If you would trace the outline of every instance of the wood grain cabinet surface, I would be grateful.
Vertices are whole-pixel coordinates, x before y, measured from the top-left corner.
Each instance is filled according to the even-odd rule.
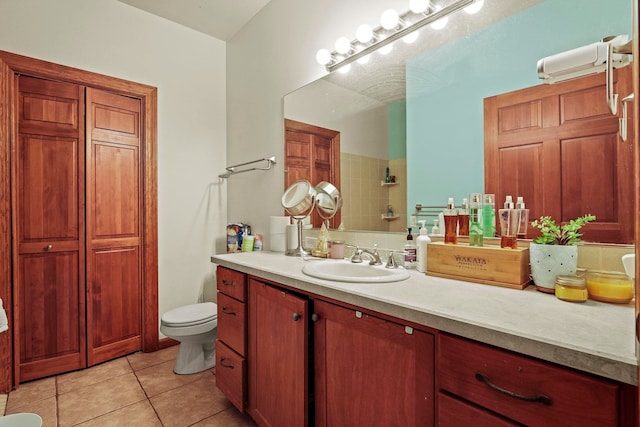
[[[216,378],[217,386],[239,410],[244,412],[247,399],[247,384],[246,380],[247,370],[246,360],[247,352],[247,279],[246,274],[222,267],[217,267],[217,288],[218,292],[217,301],[218,319],[216,347]]]
[[[440,333],[438,345],[438,370],[437,374],[440,390],[451,394],[516,422],[531,426],[550,426],[555,425],[583,427],[594,426],[631,426],[635,418],[633,402],[624,399],[633,396],[624,385],[489,346],[484,344]],[[449,418],[449,412],[439,411],[439,419]],[[469,411],[469,423],[477,418]]]

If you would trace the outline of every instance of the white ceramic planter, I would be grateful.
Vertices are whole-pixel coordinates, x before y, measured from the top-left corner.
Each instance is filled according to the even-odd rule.
[[[574,245],[545,245],[530,243],[530,262],[532,277],[535,284],[541,291],[553,292],[555,288],[555,278],[559,275],[573,275],[576,273],[578,248]]]

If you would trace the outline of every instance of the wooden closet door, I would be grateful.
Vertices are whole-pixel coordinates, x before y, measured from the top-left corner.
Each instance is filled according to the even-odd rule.
[[[15,140],[13,170],[13,206],[14,258],[14,322],[18,326],[15,337],[16,383],[84,367],[85,359],[84,216],[83,210],[84,198],[83,174],[84,152],[82,109],[83,103],[83,88],[73,84],[55,82],[22,76],[18,80],[18,136]]]
[[[87,270],[87,353],[89,366],[139,350],[141,346],[141,190],[140,153],[141,129],[141,104],[140,100],[87,87],[86,100],[87,145],[86,158],[87,208],[86,212],[87,232],[86,266]]]

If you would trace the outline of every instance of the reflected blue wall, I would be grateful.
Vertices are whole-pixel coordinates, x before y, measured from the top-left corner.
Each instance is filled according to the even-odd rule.
[[[457,206],[471,192],[483,192],[484,186],[483,119],[483,98],[539,84],[535,65],[540,58],[594,42],[608,35],[632,34],[632,5],[630,0],[548,0],[490,27],[408,61],[407,66],[407,134],[408,212],[413,212],[416,204],[431,205],[445,205],[448,197],[454,197]]]

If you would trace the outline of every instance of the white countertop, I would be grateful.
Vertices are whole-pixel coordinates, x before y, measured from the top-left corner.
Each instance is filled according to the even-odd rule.
[[[243,253],[214,255],[210,260],[216,264],[280,283],[304,292],[326,297],[429,327],[616,380],[634,385],[638,383],[637,359],[635,354],[634,307],[632,303],[621,305],[595,302],[590,300],[584,303],[572,303],[559,300],[554,295],[538,292],[531,286],[524,290],[518,290],[428,276],[413,270],[409,279],[392,283],[348,283],[316,279],[303,274],[301,270],[306,262],[326,262],[321,260],[309,261],[272,252],[248,252]]]

